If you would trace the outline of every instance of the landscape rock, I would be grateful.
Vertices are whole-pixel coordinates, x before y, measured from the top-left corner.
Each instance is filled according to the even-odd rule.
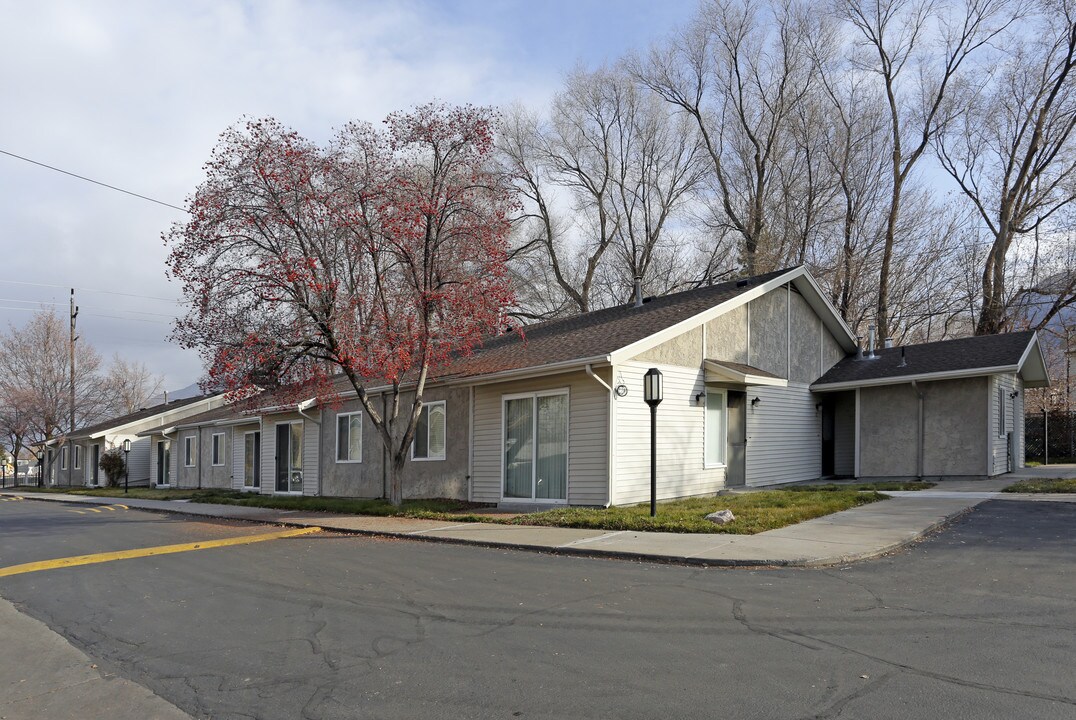
[[[735,517],[731,510],[727,509],[723,509],[706,515],[705,519],[715,524],[724,525],[729,523],[735,520]]]

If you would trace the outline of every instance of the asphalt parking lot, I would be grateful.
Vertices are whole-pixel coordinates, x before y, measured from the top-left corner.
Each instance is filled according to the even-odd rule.
[[[317,533],[213,548],[204,545],[280,530],[255,524],[208,522],[120,508],[90,512],[50,502],[0,502],[0,568],[104,552],[120,553],[165,545],[200,545],[185,551],[23,572],[0,578],[0,595],[86,652],[103,671],[130,679],[197,718],[641,718],[668,717],[785,718],[1073,718],[1076,714],[1072,659],[1076,651],[1076,505],[987,502],[946,530],[899,554],[839,569],[704,569]]]

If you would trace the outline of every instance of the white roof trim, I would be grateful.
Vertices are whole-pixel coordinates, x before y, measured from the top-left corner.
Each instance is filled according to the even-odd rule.
[[[1038,350],[1035,354],[1037,360],[1036,364],[1041,376],[1041,380],[1033,378],[1030,382],[1025,378],[1025,387],[1046,387],[1050,385],[1049,370],[1042,352],[1041,346],[1038,341],[1038,337],[1036,332],[1019,360],[1017,372],[1023,376],[1026,364],[1031,358],[1032,350]]]
[[[821,384],[816,383],[810,386],[812,391],[819,392],[826,392],[865,387],[911,383],[913,381],[921,382],[984,376],[1002,373],[1014,373],[1018,371],[1018,366],[1010,365],[937,372],[868,379],[859,381],[849,381]]]
[[[640,354],[753,300],[790,282],[795,283],[801,294],[819,316],[824,324],[848,353],[856,349],[855,336],[840,317],[805,267],[800,266],[752,288],[726,301],[613,352],[609,356],[609,363],[617,364],[630,360]]]
[[[745,373],[712,360],[704,360],[705,376],[705,381],[753,386],[764,385],[762,386],[788,387],[787,379]]]
[[[208,410],[198,408],[203,402],[210,405],[209,410],[214,409],[213,402],[224,397],[223,393],[180,406],[162,410],[161,412],[137,420],[131,421],[102,430],[86,436],[89,439],[97,439],[107,435],[120,433],[126,428],[151,421],[155,418],[162,418],[170,414],[188,410],[198,410],[197,415]],[[127,433],[130,434],[141,435],[141,433]],[[74,435],[79,436],[78,431]]]

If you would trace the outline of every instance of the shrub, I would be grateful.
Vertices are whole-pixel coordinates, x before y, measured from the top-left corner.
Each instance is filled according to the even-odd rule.
[[[99,464],[100,468],[106,474],[109,486],[115,487],[119,485],[120,481],[124,476],[126,468],[125,464],[123,450],[119,447],[114,447],[105,451],[102,455]]]

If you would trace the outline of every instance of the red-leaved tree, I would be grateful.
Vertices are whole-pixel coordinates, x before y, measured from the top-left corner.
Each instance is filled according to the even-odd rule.
[[[502,331],[513,299],[506,267],[509,219],[517,204],[508,179],[493,160],[493,110],[432,104],[388,116],[382,128],[351,122],[324,148],[271,120],[248,121],[224,132],[206,168],[207,178],[189,201],[191,218],[166,232],[170,274],[181,281],[191,309],[173,331],[179,344],[199,350],[208,369],[208,382],[241,397],[256,388],[274,390],[282,402],[312,397],[333,405],[346,390],[354,390],[389,453],[392,503],[403,501],[402,470],[416,430],[426,381],[454,358],[471,353],[487,335]],[[370,397],[372,391],[389,393],[388,409],[379,409]]]

